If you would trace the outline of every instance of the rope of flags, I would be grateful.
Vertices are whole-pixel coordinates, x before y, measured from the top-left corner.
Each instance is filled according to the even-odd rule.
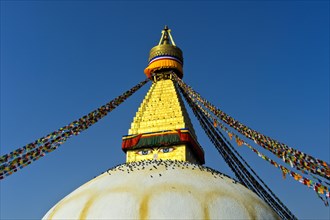
[[[240,182],[248,188],[254,192],[262,199],[283,219],[297,219],[290,211],[269,188],[254,171],[239,154],[224,137],[220,131],[214,126],[212,126],[212,122],[211,120],[196,104],[182,89],[180,90],[187,102],[190,106],[205,132],[220,154],[231,169]],[[246,167],[242,164],[245,163]],[[256,180],[259,179],[260,183]],[[241,161],[238,159],[240,157]]]
[[[292,171],[276,162],[260,152],[254,148],[249,144],[243,140],[236,134],[230,131],[226,126],[216,119],[215,119],[211,116],[209,112],[208,112],[199,105],[197,103],[197,107],[206,115],[210,118],[213,118],[213,123],[214,127],[220,127],[227,134],[231,141],[234,137],[236,142],[239,147],[243,145],[247,146],[247,147],[255,153],[261,158],[268,162],[275,167],[281,170],[282,172],[283,179],[285,179],[287,175],[291,176],[295,180],[303,184],[309,188],[314,190],[314,191],[320,195],[324,194],[324,196],[330,198],[329,187],[325,186],[325,184],[330,185],[329,183],[318,178],[312,175],[311,175],[315,180],[308,179],[308,178],[293,171]],[[327,207],[328,205],[327,199],[322,199],[324,198],[320,197],[324,202]]]
[[[328,201],[327,201],[330,196],[329,192],[329,188],[324,184],[330,185],[327,181],[324,181],[307,172],[296,167],[295,168],[301,171],[306,174],[310,174],[309,175],[316,180],[312,180],[305,177],[279,164],[274,161],[254,148],[249,144],[233,132],[232,132],[223,124],[215,117],[211,115],[211,113],[206,110],[206,107],[201,106],[202,101],[198,102],[201,98],[187,85],[180,79],[174,75],[174,78],[178,80],[178,84],[183,92],[184,92],[194,104],[194,106],[213,122],[213,127],[220,127],[228,135],[231,140],[234,138],[238,146],[246,145],[246,146],[260,157],[282,171],[283,176],[284,180],[287,174],[297,181],[312,189],[317,193],[318,197],[322,199],[326,206],[328,206]],[[287,161],[282,156],[283,161],[290,164],[291,167],[295,167],[293,163],[294,159]],[[325,195],[325,198],[322,198],[321,195]],[[187,88],[190,88],[190,92],[189,93]],[[208,101],[204,101],[204,103]]]
[[[324,184],[329,184],[317,178],[316,178],[318,182],[309,179],[293,171],[292,171],[285,167],[277,163],[276,162],[260,152],[254,148],[249,144],[243,140],[241,139],[235,134],[228,132],[225,131],[228,135],[231,140],[233,136],[234,137],[237,144],[239,146],[245,145],[246,146],[255,153],[261,158],[273,165],[275,167],[281,170],[282,172],[283,179],[285,179],[287,174],[288,175],[289,175],[297,181],[312,189],[319,194],[323,194],[327,197],[330,197],[329,192],[329,188]],[[218,125],[222,128],[223,128],[223,125]]]
[[[23,168],[42,157],[58,148],[62,144],[69,138],[75,135],[79,135],[83,131],[87,129],[94,124],[104,117],[122,103],[129,97],[133,94],[150,80],[147,78],[129,90],[102,106],[86,115],[55,131],[31,143],[26,145],[0,157],[0,180]]]
[[[279,158],[283,159],[284,162],[294,167],[299,170],[308,171],[314,174],[327,179],[330,180],[330,165],[326,162],[292,148],[288,146],[262,134],[250,128],[236,120],[224,112],[217,108],[205,99],[203,98],[189,86],[187,85],[179,78],[174,74],[173,75],[180,87],[186,91],[190,96],[196,99],[198,103],[200,103],[204,106],[218,118],[243,135],[248,138],[252,140],[257,144],[270,151]]]
[[[211,119],[213,119],[213,123],[214,127],[219,127],[227,134],[231,141],[234,137],[236,142],[239,147],[243,145],[245,145],[246,146],[260,157],[282,171],[283,179],[285,179],[287,174],[288,174],[297,181],[312,189],[319,194],[323,194],[327,197],[329,198],[330,196],[329,191],[329,187],[325,186],[325,184],[330,186],[330,183],[329,183],[318,178],[310,174],[310,176],[316,180],[316,181],[311,180],[277,163],[276,162],[260,152],[254,148],[249,144],[243,140],[236,134],[232,132],[223,124],[219,121],[213,117],[212,118],[211,114],[204,109],[197,103],[196,105],[205,115]],[[325,204],[328,205],[327,201]]]

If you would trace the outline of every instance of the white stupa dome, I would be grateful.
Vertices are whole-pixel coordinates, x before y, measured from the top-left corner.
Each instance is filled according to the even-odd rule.
[[[186,162],[171,160],[148,160],[123,164],[115,167],[102,174],[83,185],[65,197],[47,212],[43,219],[280,219],[276,213],[263,201],[254,193],[236,181],[219,172],[207,167]]]

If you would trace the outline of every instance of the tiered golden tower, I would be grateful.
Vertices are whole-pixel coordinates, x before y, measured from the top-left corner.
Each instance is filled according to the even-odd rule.
[[[159,44],[151,49],[149,59],[149,63],[144,72],[148,78],[152,79],[153,83],[138,110],[129,130],[128,135],[123,137],[122,148],[126,153],[127,162],[146,160],[172,160],[187,161],[199,164],[204,164],[204,151],[198,143],[194,129],[175,82],[172,79],[172,74],[177,74],[181,79],[183,76],[183,60],[182,51],[175,44],[169,29],[166,25],[162,31],[162,35]]]

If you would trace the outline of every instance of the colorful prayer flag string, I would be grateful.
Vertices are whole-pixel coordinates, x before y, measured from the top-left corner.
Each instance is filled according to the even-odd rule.
[[[216,127],[220,127],[223,131],[227,133],[227,134],[232,141],[233,136],[238,146],[246,145],[249,148],[260,157],[265,160],[267,161],[277,168],[281,170],[283,174],[283,177],[285,180],[287,173],[297,181],[312,189],[318,193],[319,194],[325,194],[325,196],[329,197],[329,188],[324,185],[324,184],[328,184],[327,182],[323,182],[323,181],[315,177],[318,182],[318,183],[292,171],[281,165],[277,163],[254,148],[249,144],[243,140],[237,135],[229,130],[226,126],[216,119],[200,105],[197,103],[194,104],[200,109],[201,113],[202,112],[209,118],[213,121],[213,126]],[[194,101],[194,98],[190,100]],[[321,199],[325,202],[326,200]]]
[[[320,176],[327,179],[330,179],[330,167],[328,163],[322,160],[313,157],[290,147],[273,139],[262,134],[246,126],[228,115],[219,109],[203,98],[189,86],[174,74],[173,73],[173,78],[177,81],[179,86],[187,93],[189,97],[193,98],[197,103],[200,103],[217,117],[246,137],[253,140],[257,144],[270,151],[278,157],[280,158],[284,158],[284,162],[285,162],[291,166],[295,167],[299,170],[305,170]]]
[[[324,184],[322,180],[318,179],[317,178],[318,182],[316,182],[305,177],[295,172],[290,170],[287,168],[277,163],[251,146],[251,145],[244,141],[240,139],[242,142],[242,144],[246,146],[259,156],[261,158],[273,165],[275,167],[281,170],[283,174],[283,175],[284,180],[287,174],[288,174],[297,181],[312,189],[318,193],[321,194],[325,194],[323,195],[328,196],[329,188],[326,186],[321,184]],[[228,132],[228,129],[224,129],[224,125],[219,122],[219,127],[229,135],[227,136],[233,135],[236,139],[239,138],[236,134],[231,134],[233,133]]]
[[[73,122],[47,135],[8,154],[6,154],[0,157],[0,180],[6,177],[28,165],[32,162],[42,157],[58,148],[62,144],[69,138],[80,133],[88,128],[104,117],[128,98],[149,81],[149,79],[145,79],[145,80],[139,83],[135,86],[121,95],[95,110]]]
[[[209,138],[225,161],[242,184],[254,192],[262,199],[283,219],[297,219],[290,211],[277,197],[253,170],[239,154],[224,137],[218,129],[214,126],[214,122],[211,117],[208,117],[208,114],[200,108],[197,105],[181,88],[180,90],[184,97],[196,116],[202,127]],[[258,179],[260,183],[256,180]]]
[[[230,139],[234,137],[236,141],[238,146],[246,145],[255,153],[260,157],[270,163],[277,168],[280,169],[283,175],[283,178],[286,178],[287,173],[296,180],[317,192],[319,198],[323,201],[325,205],[328,205],[327,198],[329,195],[329,188],[322,184],[324,183],[318,178],[318,183],[300,175],[296,173],[277,163],[255,149],[237,135],[229,130],[227,127],[211,115],[207,110],[197,103],[195,99],[186,94],[184,90],[180,89],[184,96],[187,100],[188,104],[193,108],[194,114],[197,110],[206,116],[209,120],[213,122],[213,127],[217,127],[221,128],[225,132],[226,132]],[[233,149],[238,155],[245,163],[258,178],[257,175],[237,152]],[[258,179],[262,182],[272,195],[276,197],[268,187],[263,182],[259,177]],[[321,195],[325,195],[325,198],[322,198]],[[280,200],[277,199],[277,202],[281,203]],[[224,159],[228,158],[228,156],[225,156]],[[239,180],[244,181],[244,178]],[[229,146],[231,144],[228,142]],[[235,172],[233,173],[237,176]]]

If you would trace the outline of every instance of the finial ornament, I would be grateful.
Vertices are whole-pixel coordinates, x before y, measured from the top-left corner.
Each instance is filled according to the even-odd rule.
[[[165,26],[161,33],[162,33],[162,35],[158,45],[167,44],[169,44],[169,38],[170,40],[172,45],[175,46],[176,46],[176,45],[171,34],[171,28],[170,30],[166,24]]]
[[[175,72],[181,79],[183,76],[183,57],[181,49],[178,47],[176,45],[171,34],[171,28],[170,30],[166,24],[164,28],[161,32],[161,37],[159,42],[157,46],[153,47],[150,51],[148,62],[149,61],[147,68],[144,71],[148,78],[149,78],[156,73],[159,75],[163,72],[169,70]]]

